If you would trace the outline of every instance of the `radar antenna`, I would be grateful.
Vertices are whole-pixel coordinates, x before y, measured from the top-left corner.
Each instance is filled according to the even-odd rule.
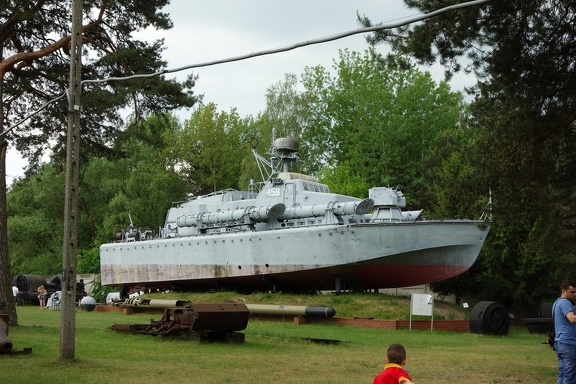
[[[257,139],[253,138],[250,141],[252,147],[252,151],[255,158],[263,180],[266,181],[270,180],[274,175],[280,172],[290,172],[290,163],[298,161],[299,142],[293,138],[281,138],[275,139],[275,129],[273,132],[271,150],[267,154],[270,156],[270,160],[266,159],[256,151]]]

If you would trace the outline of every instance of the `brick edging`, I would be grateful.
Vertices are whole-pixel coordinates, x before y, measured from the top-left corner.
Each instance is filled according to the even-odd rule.
[[[333,318],[329,319],[321,318],[316,318],[294,317],[294,324],[319,323],[331,323],[340,325],[362,327],[367,328],[390,329],[410,329],[410,320],[389,320],[369,318]],[[411,329],[420,330],[433,330],[440,331],[463,332],[470,332],[469,324],[469,320],[434,320],[431,324],[431,320],[412,320]]]

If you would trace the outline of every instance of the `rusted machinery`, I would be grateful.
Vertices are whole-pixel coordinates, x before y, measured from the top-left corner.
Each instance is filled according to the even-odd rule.
[[[12,341],[8,337],[8,331],[9,315],[0,314],[0,353],[8,353],[12,351],[13,345]]]
[[[185,307],[165,308],[163,317],[157,321],[152,320],[149,325],[134,325],[116,324],[112,326],[113,330],[157,336],[165,336],[172,335],[203,340],[214,340],[240,342],[244,342],[244,334],[237,332],[246,329],[250,314],[245,304],[231,303],[223,303],[207,304],[191,303]]]

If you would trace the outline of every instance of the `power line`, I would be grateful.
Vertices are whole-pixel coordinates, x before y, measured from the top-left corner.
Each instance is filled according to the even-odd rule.
[[[492,0],[475,0],[467,2],[449,6],[424,14],[410,17],[400,20],[374,26],[352,30],[320,38],[305,41],[286,46],[218,60],[204,62],[156,72],[147,74],[140,74],[123,77],[110,77],[102,79],[90,80],[82,80],[81,85],[101,83],[112,81],[123,81],[135,79],[150,78],[156,77],[164,74],[211,66],[245,60],[257,57],[285,52],[304,47],[333,41],[345,38],[354,35],[368,33],[380,30],[396,28],[437,16],[450,11],[483,4],[490,2]],[[53,99],[47,102],[39,109],[31,113],[9,128],[0,134],[0,136],[5,135],[13,130],[18,126],[50,105],[63,98],[67,94],[64,93]]]

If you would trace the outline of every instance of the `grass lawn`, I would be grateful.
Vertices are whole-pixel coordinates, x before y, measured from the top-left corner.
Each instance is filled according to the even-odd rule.
[[[401,343],[406,347],[408,355],[407,368],[416,384],[463,383],[555,383],[557,368],[556,354],[544,343],[546,336],[529,334],[524,327],[512,327],[508,336],[503,337],[433,331],[383,330],[317,324],[295,325],[290,317],[283,322],[269,322],[251,319],[245,332],[246,340],[244,344],[218,344],[120,333],[107,329],[113,324],[150,324],[150,319],[159,320],[161,315],[140,314],[128,315],[118,312],[88,312],[78,309],[76,317],[75,361],[60,361],[60,311],[42,310],[35,306],[21,306],[17,309],[20,326],[9,328],[9,336],[16,352],[30,346],[33,350],[32,354],[16,354],[0,355],[0,383],[57,383],[61,384],[104,383],[286,383],[370,383],[383,368],[386,348],[390,343]],[[338,345],[316,344],[302,339],[311,337],[342,340]]]

